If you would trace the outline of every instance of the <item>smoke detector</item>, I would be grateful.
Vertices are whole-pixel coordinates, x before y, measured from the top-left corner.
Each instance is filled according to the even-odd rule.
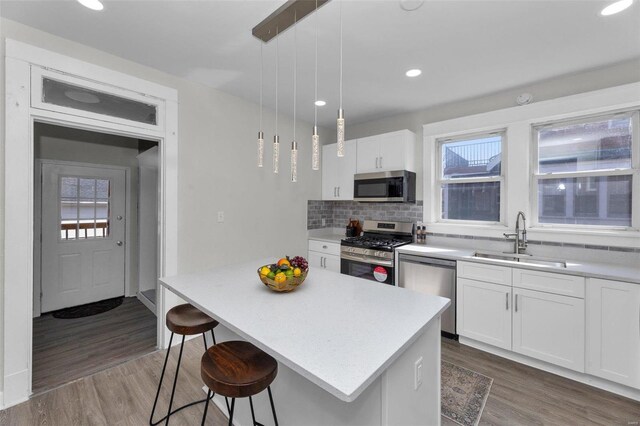
[[[519,95],[516,99],[517,104],[521,106],[529,104],[532,102],[533,98],[532,94],[528,93],[524,93],[520,95]]]

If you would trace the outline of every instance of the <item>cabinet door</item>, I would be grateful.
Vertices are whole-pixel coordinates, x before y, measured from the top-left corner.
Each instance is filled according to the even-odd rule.
[[[378,136],[372,136],[370,137],[362,138],[357,140],[357,173],[364,173],[380,171],[379,164],[380,151],[379,146],[380,146]]]
[[[335,272],[340,273],[340,256],[326,255],[325,257],[324,266],[325,264],[325,269]]]
[[[640,389],[640,285],[599,279],[588,279],[586,296],[587,306],[586,320],[587,324],[587,344],[586,348],[587,358],[586,373],[639,389]]]
[[[338,169],[337,172],[337,199],[344,200],[353,200],[354,192],[354,175],[356,171],[356,166],[357,160],[356,153],[357,149],[356,144],[357,144],[356,140],[345,141],[345,157],[336,157]]]
[[[338,176],[338,169],[337,144],[331,144],[322,146],[322,200],[333,200],[337,198]]]
[[[325,255],[317,252],[309,251],[308,258],[309,269],[313,268],[315,269],[324,268],[324,261]]]
[[[505,349],[511,350],[511,287],[466,279],[458,277],[457,284],[457,314],[458,334],[463,336]]]
[[[560,366],[584,373],[585,322],[584,317],[584,300],[572,297],[514,288],[513,325],[513,351]]]
[[[379,167],[381,171],[406,170],[406,144],[404,138],[403,132],[394,132],[381,135],[378,136],[379,140],[379,148],[380,156]]]

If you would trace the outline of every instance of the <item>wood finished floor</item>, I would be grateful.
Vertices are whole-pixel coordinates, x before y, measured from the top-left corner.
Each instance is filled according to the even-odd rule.
[[[156,316],[136,298],[125,298],[121,306],[104,313],[88,317],[73,319],[58,319],[46,314],[33,320],[33,392],[36,394],[122,363],[154,351],[156,347]]]
[[[640,420],[640,403],[516,363],[449,341],[443,341],[443,359],[493,378],[494,382],[481,419],[480,425],[633,425]],[[42,394],[22,404],[0,412],[0,425],[32,425],[36,424],[59,425],[84,424],[107,425],[140,425],[147,424],[164,356],[164,351],[158,351]],[[202,397],[199,363],[203,345],[199,338],[186,343],[183,363],[179,377],[175,403],[182,404]],[[177,425],[200,424],[203,407],[199,405],[176,414],[171,423]],[[207,425],[226,425],[226,417],[214,406],[210,404]],[[165,386],[159,402],[159,407],[166,407],[170,390]],[[173,374],[178,351],[173,351],[167,372]],[[448,419],[443,419],[443,425],[453,425]]]

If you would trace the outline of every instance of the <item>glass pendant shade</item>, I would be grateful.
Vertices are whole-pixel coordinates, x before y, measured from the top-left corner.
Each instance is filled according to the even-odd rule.
[[[338,109],[337,130],[337,157],[344,157],[345,153],[344,149],[345,137],[345,127],[344,112],[342,108]]]
[[[273,144],[273,172],[277,174],[279,171],[279,137],[278,135],[274,135]]]
[[[264,133],[261,131],[258,132],[257,147],[257,166],[259,167],[263,167],[264,151]]]
[[[291,181],[293,182],[297,182],[297,165],[298,155],[297,142],[293,140],[291,150]]]
[[[312,145],[312,170],[320,170],[320,148],[318,130],[317,126],[313,126]]]

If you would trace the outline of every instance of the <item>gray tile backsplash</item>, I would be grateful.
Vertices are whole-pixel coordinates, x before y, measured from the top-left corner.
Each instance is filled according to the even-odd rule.
[[[307,229],[316,229],[328,227],[343,228],[348,224],[349,219],[368,220],[381,220],[411,222],[416,222],[422,220],[423,214],[423,203],[420,199],[415,204],[393,203],[365,203],[353,201],[325,201],[309,200],[308,204]],[[322,224],[322,219],[325,219],[325,225]]]

